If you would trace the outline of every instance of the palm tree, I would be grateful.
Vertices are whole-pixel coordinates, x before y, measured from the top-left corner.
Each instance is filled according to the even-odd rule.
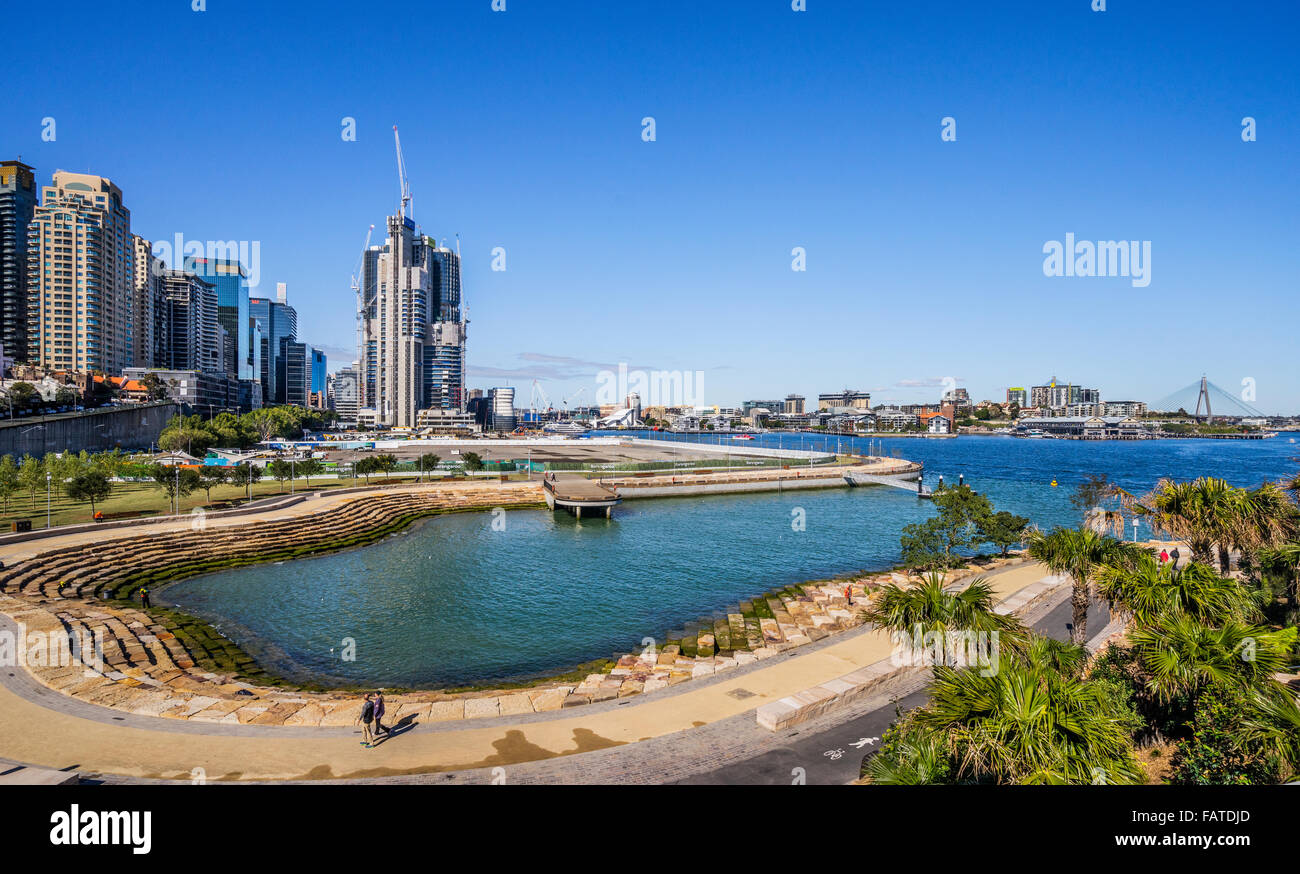
[[[1242,621],[1256,617],[1258,609],[1249,592],[1235,580],[1221,576],[1209,565],[1193,562],[1180,568],[1161,563],[1147,551],[1126,561],[1106,564],[1097,571],[1095,581],[1099,592],[1113,608],[1117,605],[1132,616],[1139,625],[1150,625],[1167,612],[1187,614],[1201,621],[1215,624],[1230,619]]]
[[[1243,720],[1243,741],[1258,745],[1268,753],[1276,757],[1286,773],[1292,777],[1300,773],[1300,704],[1288,689],[1283,688],[1263,694],[1257,693],[1251,699],[1251,708]]]
[[[1289,610],[1294,611],[1300,608],[1300,542],[1291,542],[1269,550],[1262,551],[1259,556],[1262,563],[1269,565],[1286,573],[1288,578],[1286,593]]]
[[[862,618],[880,627],[895,631],[910,630],[919,626],[922,631],[1005,631],[1019,628],[1018,620],[995,612],[995,598],[991,587],[982,576],[960,591],[951,592],[944,589],[944,574],[934,572],[926,575],[921,583],[914,585],[889,584],[882,587],[874,604],[862,613]]]
[[[1047,534],[1036,528],[1028,531],[1026,535],[1027,551],[1030,557],[1046,565],[1054,574],[1069,574],[1073,585],[1071,601],[1073,623],[1071,641],[1078,646],[1087,643],[1087,610],[1090,603],[1090,589],[1094,575],[1102,565],[1119,562],[1141,550],[1132,544],[1128,544],[1087,528],[1081,530],[1058,528]]]
[[[1167,614],[1151,625],[1137,627],[1128,637],[1138,651],[1138,659],[1148,676],[1147,687],[1160,699],[1167,702],[1180,694],[1193,695],[1207,686],[1226,685],[1247,689],[1266,689],[1275,684],[1272,676],[1286,668],[1289,653],[1295,642],[1297,629],[1293,627],[1272,633],[1266,628],[1229,620],[1220,627],[1207,626],[1187,614]]]
[[[908,725],[908,717],[904,718],[893,730],[899,734],[897,741],[889,748],[872,757],[867,763],[864,774],[872,785],[927,785],[944,782],[951,769],[951,758],[943,736],[936,732],[915,730]]]
[[[1141,783],[1141,772],[1132,755],[1131,740],[1100,685],[1020,660],[1011,660],[993,675],[944,667],[936,667],[931,703],[913,713],[917,730],[943,733],[955,760],[957,779],[1028,784]]]
[[[944,587],[944,576],[938,572],[928,574],[920,584],[905,586],[891,584],[883,587],[872,606],[861,612],[864,620],[893,633],[895,644],[903,636],[911,634],[915,640],[912,645],[918,648],[926,635],[933,634],[946,642],[946,634],[973,632],[995,635],[999,646],[1004,644],[1015,650],[1023,640],[1026,631],[1015,617],[996,613],[994,592],[984,578],[978,578],[960,591],[947,591]],[[945,659],[952,665],[956,653],[944,652]]]
[[[1152,528],[1188,542],[1194,557],[1206,562],[1217,561],[1221,573],[1228,574],[1231,549],[1247,551],[1279,545],[1296,529],[1295,508],[1280,486],[1270,483],[1250,490],[1234,486],[1219,478],[1203,477],[1191,482],[1176,483],[1163,479],[1154,491],[1133,505],[1133,512],[1148,517]]]

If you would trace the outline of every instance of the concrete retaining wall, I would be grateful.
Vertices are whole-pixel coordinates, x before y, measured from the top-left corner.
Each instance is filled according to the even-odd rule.
[[[49,452],[79,451],[98,452],[120,448],[124,450],[147,449],[156,442],[167,422],[182,410],[179,404],[171,402],[133,405],[46,416],[32,416],[14,420],[0,419],[0,455],[9,454],[19,457],[27,453],[39,459]]]

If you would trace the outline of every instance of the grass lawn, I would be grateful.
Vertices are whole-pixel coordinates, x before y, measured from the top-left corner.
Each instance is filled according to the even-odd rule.
[[[107,499],[96,503],[96,509],[102,512],[106,520],[147,516],[164,516],[169,512],[167,495],[160,485],[152,483],[114,482],[112,492]],[[10,531],[12,522],[17,519],[30,519],[34,530],[46,526],[46,494],[43,488],[33,499],[26,491],[12,496],[6,509],[0,503],[0,534]],[[208,509],[229,509],[246,502],[246,488],[229,485],[222,485],[211,489],[211,501],[201,488],[181,499],[180,512],[185,515],[198,506]],[[89,502],[72,502],[56,484],[50,495],[50,521],[52,526],[87,523],[93,521]],[[310,484],[300,477],[294,483],[294,491],[316,491],[355,485],[351,478],[340,479],[322,475],[311,479]],[[254,499],[289,493],[289,482],[279,483],[273,479],[265,478],[253,486],[252,495]],[[402,475],[394,474],[386,476],[371,476],[373,484]],[[366,486],[365,477],[359,477],[356,486]]]

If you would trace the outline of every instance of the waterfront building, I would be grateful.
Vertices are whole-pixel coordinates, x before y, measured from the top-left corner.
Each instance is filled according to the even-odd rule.
[[[1034,386],[1030,390],[1030,399],[1031,405],[1038,408],[1054,410],[1063,410],[1073,404],[1096,404],[1100,402],[1100,390],[1067,383],[1061,383],[1054,376],[1047,384]]]
[[[18,160],[0,161],[0,349],[9,363],[25,361],[28,355],[28,227],[33,218],[38,201],[34,169]]]
[[[1100,405],[1102,409],[1099,414],[1106,417],[1126,417],[1139,418],[1145,416],[1148,411],[1148,405],[1144,402],[1132,400],[1119,400],[1117,401],[1106,401]]]
[[[1008,406],[1014,404],[1018,405],[1022,409],[1028,407],[1030,402],[1028,391],[1022,387],[1012,387],[1007,389],[1006,396],[1006,402]]]
[[[884,431],[901,431],[913,428],[919,423],[918,414],[908,411],[903,408],[895,406],[896,407],[879,407],[874,410],[876,417],[878,429]]]
[[[129,210],[124,206],[121,189],[105,177],[61,171],[54,172],[51,186],[45,186],[28,228],[27,339],[27,362],[49,370],[95,371],[115,374],[130,362],[129,329],[133,299],[134,247]]]
[[[459,254],[445,246],[436,245],[432,238],[426,238],[429,263],[431,292],[429,333],[424,350],[424,380],[422,406],[428,409],[465,410],[465,353],[468,322],[463,318],[461,303],[461,268]]]
[[[950,414],[946,415],[942,412],[930,412],[917,415],[917,423],[930,433],[941,434],[953,433],[955,429],[954,421]]]
[[[784,402],[780,400],[747,400],[742,403],[741,409],[742,415],[750,416],[753,410],[762,408],[770,412],[784,409]]]
[[[217,296],[213,286],[195,274],[181,270],[165,269],[158,275],[164,302],[167,330],[162,359],[159,363],[168,370],[227,374],[224,357],[229,353],[219,333],[223,327],[218,320]]]
[[[848,389],[842,390],[844,391],[818,394],[818,412],[822,411],[843,408],[848,408],[865,410],[870,409],[870,393]]]
[[[941,399],[941,403],[950,405],[957,409],[964,409],[969,410],[971,407],[971,401],[969,395],[968,390],[964,388],[954,388],[944,393]]]
[[[797,394],[788,394],[785,399],[782,405],[782,409],[785,414],[800,415],[804,415],[804,410],[805,400],[804,396]]]
[[[262,394],[267,404],[287,404],[285,389],[279,382],[279,374],[283,368],[280,356],[284,341],[297,341],[298,320],[296,309],[287,303],[287,283],[277,283],[277,294],[275,299],[253,297],[249,298],[249,319],[257,323],[260,329],[258,345],[256,376],[262,382]]]
[[[1018,429],[1039,431],[1058,437],[1081,439],[1142,439],[1150,435],[1144,423],[1137,419],[1129,417],[1075,416],[1056,416],[1052,417],[1030,417],[1019,419]]]

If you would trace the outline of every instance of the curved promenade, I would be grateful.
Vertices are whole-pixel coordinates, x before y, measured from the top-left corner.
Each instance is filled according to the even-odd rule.
[[[27,672],[13,672],[0,683],[0,758],[43,767],[140,778],[188,780],[200,775],[206,780],[313,780],[397,777],[512,765],[621,746],[656,737],[696,756],[709,751],[693,749],[693,729],[743,715],[888,658],[892,647],[886,634],[862,626],[838,638],[706,681],[628,701],[612,701],[576,710],[440,724],[394,715],[408,730],[370,750],[358,745],[358,730],[348,727],[274,727],[252,724],[209,724],[122,713],[61,695],[33,681]],[[1035,564],[1017,564],[992,573],[988,580],[1004,605],[1044,580],[1045,569]]]

